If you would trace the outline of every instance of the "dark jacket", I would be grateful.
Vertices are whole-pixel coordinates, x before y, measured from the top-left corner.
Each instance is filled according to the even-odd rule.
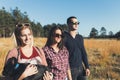
[[[69,60],[71,69],[72,68],[76,68],[84,66],[82,65],[82,61],[83,62],[85,66],[85,68],[89,68],[88,59],[87,60],[87,55],[86,51],[84,47],[84,41],[82,36],[78,34],[77,34],[74,39],[68,32],[64,32],[65,38],[65,45],[67,48],[69,52]]]

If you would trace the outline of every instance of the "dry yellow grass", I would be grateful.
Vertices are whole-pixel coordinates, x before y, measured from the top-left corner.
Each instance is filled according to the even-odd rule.
[[[90,49],[94,50],[92,49],[99,51],[103,53],[103,55],[107,55],[114,53],[120,54],[120,41],[118,40],[114,40],[116,39],[111,40],[107,39],[108,40],[104,39],[105,40],[101,39],[91,39],[89,40],[85,40],[85,44],[86,48]],[[106,54],[104,54],[104,53],[105,53]]]
[[[115,56],[120,55],[120,41],[114,39],[112,40],[106,39],[108,40],[104,39],[88,39],[90,40],[86,39],[85,42],[85,46],[88,52],[88,55],[93,55],[93,54],[96,55],[100,56],[96,58],[101,58],[103,60],[109,61],[108,60],[110,59],[107,59],[111,57],[109,56]],[[90,57],[92,56],[89,57],[92,58],[95,56]],[[98,59],[95,61],[98,62],[96,61],[100,59]],[[88,59],[91,60],[93,59]],[[95,63],[94,61],[93,63]]]
[[[7,52],[11,49],[12,49],[14,45],[13,40],[10,39],[12,38],[0,38],[0,63],[1,61],[0,68],[0,74],[2,70],[3,69],[5,57]]]
[[[105,39],[86,39],[85,41],[85,45],[88,55],[88,59],[91,66],[91,69],[92,77],[96,77],[95,76],[100,78],[100,80],[102,79],[105,80],[107,79],[107,77],[111,79],[109,80],[114,80],[112,79],[119,80],[120,78],[120,42],[119,40],[111,39],[113,40]]]
[[[112,75],[112,78],[119,79],[120,73],[119,66],[120,68],[120,41],[116,40],[96,39],[85,39],[85,47],[87,51],[88,55],[88,59],[90,64],[92,78],[90,78],[90,80],[94,80],[93,77],[98,76],[100,78],[99,80],[107,80],[103,78],[106,76],[104,75],[108,75],[109,77],[109,74]],[[12,38],[0,38],[0,63],[1,61],[0,68],[0,75],[2,70],[3,69],[5,57],[7,52],[14,47],[15,47],[14,38],[10,37]],[[34,45],[39,47],[43,47],[45,45],[46,39],[47,38],[34,38]],[[118,70],[118,72],[113,71],[115,69],[119,70],[119,72]],[[101,79],[99,76],[103,76]]]

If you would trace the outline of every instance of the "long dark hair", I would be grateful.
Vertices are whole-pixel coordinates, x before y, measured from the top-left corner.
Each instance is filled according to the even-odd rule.
[[[62,36],[61,40],[58,44],[58,48],[60,49],[64,48],[63,47],[64,38],[63,40],[64,36],[63,38],[63,32],[62,28],[58,26],[53,26],[55,27],[52,27],[49,33],[46,44],[44,45],[50,47],[53,43],[54,45],[55,39],[54,40],[55,31],[59,29],[60,31],[61,29]]]

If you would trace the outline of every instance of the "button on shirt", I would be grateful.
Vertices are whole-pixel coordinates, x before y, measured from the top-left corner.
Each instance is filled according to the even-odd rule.
[[[54,79],[52,80],[65,80],[65,79],[67,76],[67,71],[69,68],[69,63],[68,59],[69,55],[68,51],[64,46],[63,49],[59,50],[59,51],[57,54],[52,47],[49,47],[47,46],[43,48],[43,49],[45,53],[46,58],[48,63],[48,65],[51,69],[52,72],[54,76]]]

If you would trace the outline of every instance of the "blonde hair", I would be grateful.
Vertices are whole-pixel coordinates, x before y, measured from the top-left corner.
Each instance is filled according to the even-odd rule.
[[[27,28],[29,29],[32,35],[33,35],[33,33],[31,27],[29,23],[21,23],[17,25],[16,26],[15,31],[14,32],[16,40],[17,46],[17,47],[22,46],[22,43],[20,39],[21,31]],[[33,44],[34,43],[30,44],[33,45]]]

